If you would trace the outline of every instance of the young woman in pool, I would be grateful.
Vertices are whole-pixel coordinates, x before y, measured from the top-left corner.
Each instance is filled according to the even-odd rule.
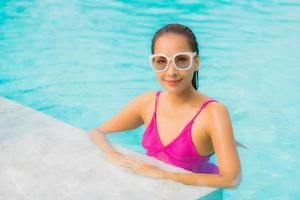
[[[240,183],[241,175],[241,167],[234,137],[229,113],[225,105],[218,101],[211,98],[202,92],[198,91],[197,79],[200,63],[198,46],[195,35],[188,27],[180,24],[168,24],[157,31],[153,37],[151,49],[152,53],[149,58],[150,64],[155,73],[158,80],[165,90],[144,92],[132,100],[114,117],[99,127],[91,130],[88,137],[104,152],[107,159],[112,163],[123,167],[133,172],[153,178],[168,179],[186,184],[193,185],[228,188],[234,188]],[[147,156],[152,156],[166,163],[180,167],[192,172],[190,173],[180,173],[170,172],[137,159],[131,156],[127,156],[115,150],[106,140],[105,135],[109,133],[134,129],[140,127],[144,122],[147,128],[143,134],[142,145],[147,151]],[[215,152],[218,166],[209,162],[209,157]]]

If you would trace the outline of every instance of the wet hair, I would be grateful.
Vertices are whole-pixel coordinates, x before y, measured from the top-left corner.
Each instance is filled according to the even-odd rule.
[[[152,39],[151,48],[151,52],[153,55],[154,51],[154,46],[157,39],[161,36],[166,33],[172,33],[179,34],[185,36],[192,51],[197,53],[196,57],[197,56],[199,56],[199,53],[198,44],[195,36],[191,29],[184,25],[178,23],[174,23],[172,24],[168,24],[157,30]],[[192,84],[195,89],[198,90],[198,70],[194,72],[192,80]]]

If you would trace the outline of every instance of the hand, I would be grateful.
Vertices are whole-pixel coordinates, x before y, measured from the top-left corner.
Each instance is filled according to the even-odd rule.
[[[156,166],[148,164],[143,161],[136,159],[134,156],[130,155],[125,155],[118,152],[111,152],[105,154],[106,157],[109,162],[117,166],[124,168],[129,171],[146,176],[151,178],[160,179],[164,178],[164,174],[166,172],[162,170]]]
[[[127,156],[123,154],[116,151],[112,152],[105,153],[105,157],[111,164],[122,167],[128,169],[129,169],[130,165],[131,165],[131,161],[127,158]]]
[[[133,166],[137,165],[138,163],[140,164],[143,162],[133,157],[135,156],[129,155],[125,155],[119,152],[115,151],[106,153],[105,154],[106,159],[111,163],[111,164],[122,167],[128,170],[129,170],[133,168]]]
[[[165,171],[164,171],[158,167],[153,165],[151,165],[140,160],[135,160],[133,157],[132,160],[129,170],[135,173],[148,177],[156,179],[163,179]]]

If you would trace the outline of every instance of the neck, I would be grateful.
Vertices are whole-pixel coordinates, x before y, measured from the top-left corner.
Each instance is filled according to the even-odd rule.
[[[182,91],[179,93],[175,93],[167,92],[166,97],[172,106],[179,106],[183,105],[192,100],[195,95],[196,95],[197,91],[192,87],[191,87],[187,89]]]

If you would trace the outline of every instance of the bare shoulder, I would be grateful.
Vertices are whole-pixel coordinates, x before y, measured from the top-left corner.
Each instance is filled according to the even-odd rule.
[[[218,129],[225,128],[228,130],[231,130],[228,132],[232,132],[232,127],[229,110],[228,109],[226,105],[220,102],[215,102],[209,104],[206,109],[206,116],[208,120],[208,129],[211,130],[210,133],[213,134],[217,133],[219,131],[215,131]]]
[[[152,101],[155,95],[156,91],[146,91],[142,93],[139,95],[139,97],[142,103],[147,103],[151,102],[151,99]]]
[[[154,91],[147,91],[143,92],[136,96],[133,100],[133,101],[137,101],[136,102],[139,106],[139,107],[144,109],[145,108],[152,102],[156,92]]]
[[[144,106],[150,105],[152,103],[156,93],[156,91],[146,91],[142,93],[141,92],[140,96],[142,100]]]
[[[227,109],[226,105],[221,102],[217,101],[218,102],[215,102],[208,104],[206,110],[207,108],[207,113],[211,115],[215,115],[228,113],[228,109]]]
[[[218,120],[223,119],[229,117],[229,111],[226,105],[221,102],[217,101],[218,102],[213,102],[208,104],[205,109],[206,111],[207,116],[210,121],[213,120]]]
[[[212,117],[214,117],[226,114],[228,113],[228,111],[227,107],[223,103],[218,100],[215,101],[217,102],[211,102],[208,104],[206,106],[204,110],[205,114],[205,117],[208,119]],[[202,97],[203,99],[204,97],[204,101],[206,101],[210,99],[214,100],[215,99],[203,93],[201,93]]]
[[[140,94],[131,99],[123,108],[110,119],[108,120],[100,126],[100,129],[104,130],[108,133],[120,131],[129,130],[136,128],[142,125],[145,121],[145,111],[147,111],[147,106],[151,95],[153,95],[153,92],[144,92]]]
[[[151,112],[152,112],[154,99],[156,92],[157,91],[146,91],[138,95],[138,97],[140,104],[139,102],[141,109],[141,115],[143,119],[144,122],[147,122]]]

